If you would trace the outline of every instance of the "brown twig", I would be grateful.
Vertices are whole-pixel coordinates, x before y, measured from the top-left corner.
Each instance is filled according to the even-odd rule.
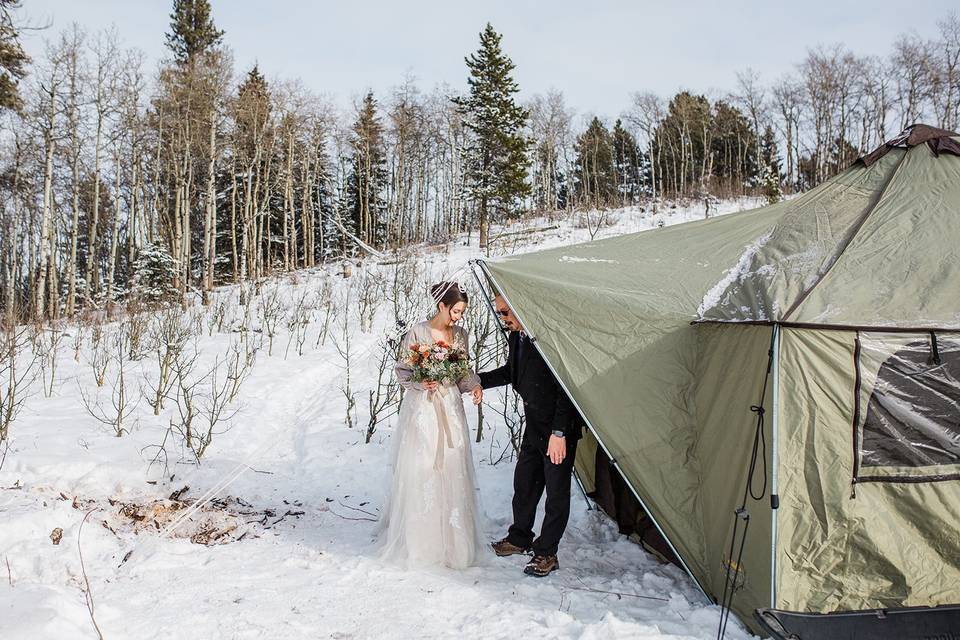
[[[368,518],[362,517],[356,518],[344,516],[336,512],[331,509],[327,508],[329,512],[338,517],[345,520],[358,521],[368,521],[375,522],[378,520],[375,518]]]
[[[576,587],[565,583],[564,587],[573,590],[584,591],[618,596],[618,598],[627,597],[631,597],[666,602],[671,601],[667,598],[619,592],[602,590],[584,586],[585,587]],[[579,578],[577,579],[583,584]]]
[[[8,576],[8,580],[10,587],[13,587],[13,583],[11,567],[9,561],[9,557],[5,555],[5,560]]]
[[[4,447],[3,452],[1,457],[0,455],[0,470],[2,470],[9,448],[9,435],[8,438],[3,440]]]
[[[339,500],[338,499],[337,503],[346,508],[350,509],[354,511],[360,512],[373,517],[376,518],[377,514],[358,508],[348,505]]]
[[[103,635],[99,627],[95,618],[94,605],[93,598],[83,559],[81,543],[81,535],[83,526],[91,514],[100,509],[95,508],[88,511],[84,517],[78,529],[78,537],[77,542],[81,568],[84,581],[86,587],[84,592],[87,606],[93,625],[97,633],[99,640],[103,640]]]

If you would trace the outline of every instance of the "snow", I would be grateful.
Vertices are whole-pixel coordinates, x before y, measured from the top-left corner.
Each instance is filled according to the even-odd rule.
[[[770,274],[767,270],[770,265],[764,265],[755,271],[751,271],[751,267],[757,254],[771,238],[772,230],[758,238],[746,247],[737,262],[704,296],[697,310],[698,317],[703,318],[719,305],[729,299],[733,292],[727,292],[733,287],[756,275]],[[752,315],[750,309],[741,309],[748,315]],[[767,319],[759,317],[749,319],[758,320]]]
[[[157,417],[144,398],[135,408],[130,434],[119,437],[87,413],[80,392],[108,404],[112,385],[95,387],[87,338],[76,362],[70,336],[61,347],[53,395],[46,397],[37,382],[23,412],[11,427],[11,446],[0,472],[0,629],[3,639],[97,638],[84,597],[88,581],[97,622],[105,638],[431,638],[461,636],[472,638],[703,639],[715,637],[720,608],[708,603],[681,569],[660,563],[617,532],[615,525],[575,494],[570,524],[560,549],[561,569],[544,580],[522,575],[523,557],[504,558],[466,570],[404,570],[377,562],[370,550],[376,515],[382,503],[394,417],[365,444],[367,393],[375,383],[379,341],[394,328],[389,302],[373,315],[365,332],[358,319],[355,283],[348,326],[331,322],[329,339],[316,345],[322,318],[314,311],[301,357],[281,318],[270,356],[264,340],[227,431],[218,433],[198,466],[184,449],[169,445],[169,473],[151,461],[176,410],[169,403]],[[489,518],[488,539],[501,537],[509,523],[513,464],[508,460],[495,463],[508,445],[503,422],[496,412],[504,396],[488,393],[484,436],[473,448],[483,505]],[[199,372],[209,371],[240,338],[242,315],[237,287],[219,289],[210,308],[190,307]],[[277,293],[285,309],[328,288],[336,306],[347,308],[347,286],[362,277],[389,279],[392,267],[367,262],[349,280],[333,266],[302,272],[264,284],[262,294]],[[420,253],[424,283],[455,275],[472,290],[465,263],[481,253],[462,238],[444,251]],[[699,207],[654,215],[634,209],[618,211],[600,238],[703,217]],[[586,241],[589,233],[562,221],[559,229],[527,236],[509,251],[528,251]],[[344,370],[337,348],[347,337],[354,357],[351,381],[357,402],[353,429],[345,426]],[[131,390],[156,379],[156,358],[137,361],[127,378]],[[185,514],[184,504],[215,492],[215,499],[184,520],[165,538],[157,534]],[[737,640],[753,637],[734,620],[726,637]],[[721,213],[745,208],[754,203],[724,202]],[[222,332],[213,315],[218,306],[227,310]],[[59,526],[63,539],[55,546],[49,535]],[[181,502],[169,499],[185,487]],[[474,430],[477,415],[468,409]]]
[[[560,262],[573,263],[580,263],[584,262],[595,263],[603,263],[618,264],[618,261],[614,260],[598,258],[580,257],[563,255],[559,260]]]

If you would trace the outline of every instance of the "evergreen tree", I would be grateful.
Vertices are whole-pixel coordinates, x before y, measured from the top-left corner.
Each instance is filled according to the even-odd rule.
[[[210,50],[221,42],[224,32],[216,28],[212,18],[209,0],[174,0],[170,26],[171,32],[166,35],[167,46],[173,53],[176,61],[181,64],[193,61],[197,55]]]
[[[26,75],[26,65],[30,62],[30,58],[23,51],[19,38],[19,34],[11,16],[11,10],[19,8],[20,0],[0,0],[0,109],[20,109],[21,103],[18,88],[18,81]]]
[[[641,180],[641,152],[634,136],[623,127],[622,121],[618,119],[615,124],[612,134],[613,160],[618,192],[620,196],[620,203],[624,206],[638,202],[642,191]]]
[[[781,175],[781,165],[775,135],[772,126],[768,125],[765,130],[761,140],[761,161],[763,165],[770,168],[775,176]]]
[[[468,80],[470,91],[468,96],[454,99],[465,119],[465,125],[473,135],[472,143],[467,149],[468,174],[470,194],[478,206],[481,249],[487,246],[490,220],[497,214],[510,215],[517,209],[518,200],[530,194],[528,179],[529,158],[527,152],[529,143],[523,132],[529,112],[515,102],[514,96],[520,89],[511,75],[516,65],[501,50],[501,37],[488,22],[480,38],[480,49],[465,59],[470,73]]]
[[[149,303],[159,303],[171,301],[176,301],[179,297],[179,290],[172,284],[178,272],[176,261],[164,247],[158,244],[147,244],[139,250],[139,254],[133,266],[133,295],[139,300]]]
[[[709,163],[711,112],[710,104],[706,97],[684,91],[679,93],[670,101],[666,116],[659,124],[653,135],[654,142],[652,153],[660,165],[659,178],[660,191],[682,194],[689,194],[701,188],[709,172]]]
[[[614,147],[612,138],[608,130],[598,118],[594,117],[586,131],[578,137],[575,144],[576,160],[574,179],[577,199],[581,204],[598,208],[615,203],[618,184],[614,156]]]
[[[748,186],[753,186],[762,181],[763,163],[756,156],[757,145],[751,124],[741,110],[724,100],[718,100],[713,107],[711,126],[712,175],[715,180],[715,191],[722,195],[736,195],[743,194]]]
[[[780,162],[774,133],[772,127],[768,125],[761,139],[761,152],[762,173],[760,177],[760,185],[763,193],[769,203],[776,203],[782,199],[781,176]]]
[[[353,154],[351,169],[347,186],[347,203],[352,231],[367,244],[383,246],[386,240],[385,217],[386,205],[383,197],[388,183],[387,161],[382,125],[377,113],[377,104],[372,92],[368,92],[360,108],[354,125],[352,138]]]
[[[238,88],[234,117],[236,125],[236,141],[237,151],[243,156],[249,158],[253,157],[257,139],[263,135],[264,129],[269,121],[272,108],[272,101],[268,85],[265,78],[259,71],[258,66],[254,65]]]

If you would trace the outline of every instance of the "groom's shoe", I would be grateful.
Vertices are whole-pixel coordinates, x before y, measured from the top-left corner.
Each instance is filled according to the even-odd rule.
[[[559,563],[556,555],[542,556],[544,555],[535,555],[527,564],[524,569],[524,573],[538,577],[545,577],[555,570],[559,568]]]
[[[491,545],[496,555],[502,557],[518,554],[526,554],[530,552],[529,548],[523,548],[513,544],[506,538],[493,543]]]

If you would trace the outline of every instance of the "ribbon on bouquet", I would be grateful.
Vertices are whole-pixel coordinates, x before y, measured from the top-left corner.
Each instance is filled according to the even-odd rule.
[[[438,438],[437,447],[434,464],[434,469],[438,471],[442,470],[444,459],[444,448],[453,448],[452,437],[446,411],[443,402],[443,398],[447,395],[448,391],[446,386],[441,384],[436,391],[428,391],[428,398],[431,402],[434,408],[437,417],[438,429]]]

